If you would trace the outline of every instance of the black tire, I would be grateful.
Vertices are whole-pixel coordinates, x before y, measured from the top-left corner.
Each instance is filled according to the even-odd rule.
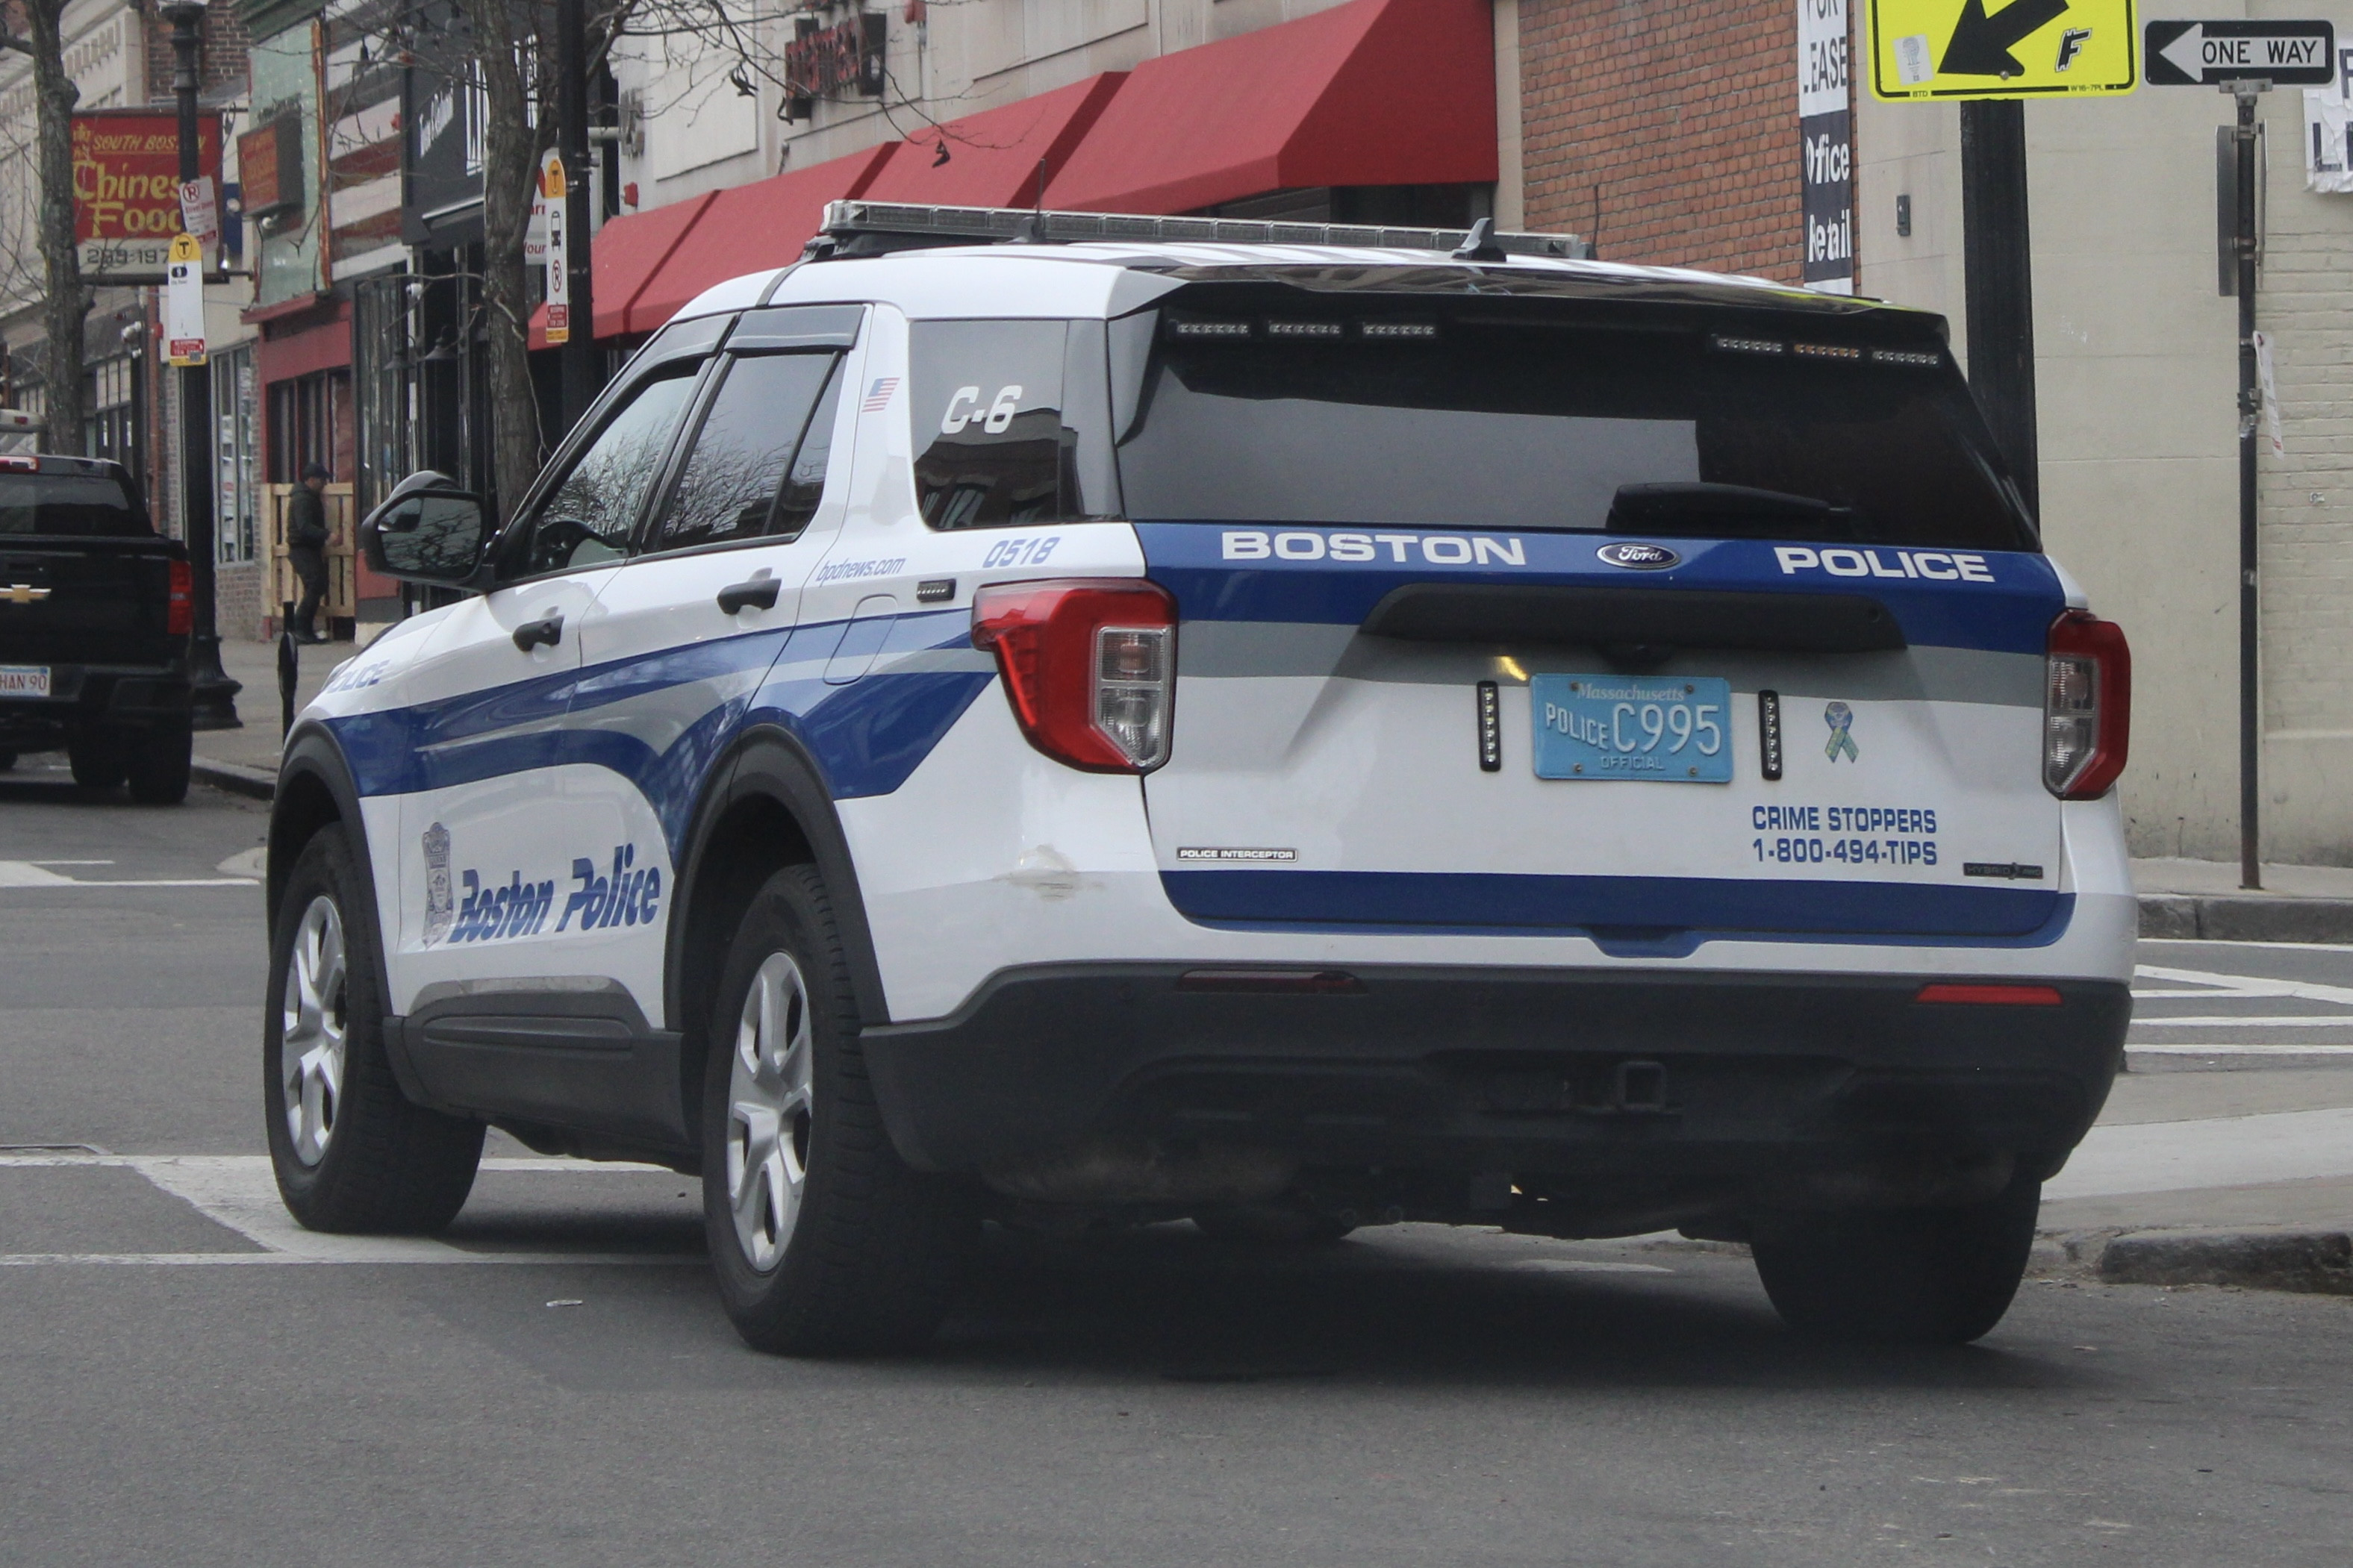
[[[128,756],[127,775],[132,799],[146,805],[175,805],[185,801],[190,784],[192,758],[192,733],[185,724],[164,727],[141,736]]]
[[[109,790],[123,783],[128,768],[128,749],[121,736],[104,731],[79,729],[69,737],[68,751],[69,767],[76,784],[92,790]]]
[[[265,1121],[278,1185],[288,1209],[307,1228],[335,1233],[427,1234],[444,1228],[463,1206],[477,1172],[485,1130],[482,1122],[440,1114],[406,1100],[396,1081],[383,1043],[385,1011],[372,901],[365,897],[353,849],[339,824],[323,826],[304,847],[290,874],[272,935],[264,1041]],[[290,1122],[285,1062],[290,973],[298,942],[316,908],[331,908],[341,931],[344,960],[339,986],[321,973],[320,997],[327,1005],[305,1012],[296,1029],[322,1049],[327,1032],[309,1023],[314,1010],[322,1025],[339,1016],[343,1047],[332,1093],[321,1092],[322,1111],[313,1123],[325,1129],[314,1149],[299,1147],[297,1130]]]
[[[1310,1248],[1336,1243],[1356,1228],[1355,1225],[1307,1208],[1277,1203],[1210,1205],[1191,1215],[1197,1227],[1212,1239],[1228,1244],[1271,1247]]]
[[[1893,1343],[1959,1344],[1982,1337],[2003,1318],[2021,1280],[2034,1238],[2041,1183],[2021,1178],[1998,1197],[1971,1206],[1836,1214],[1778,1213],[1757,1215],[1750,1245],[1765,1289],[1784,1321],[1798,1331],[1823,1337]]]
[[[723,1304],[743,1339],[755,1349],[795,1356],[908,1350],[929,1341],[944,1313],[960,1266],[978,1237],[979,1208],[968,1183],[913,1170],[900,1160],[879,1115],[859,1044],[860,1016],[831,902],[815,868],[797,865],[774,874],[750,902],[727,954],[712,1016],[702,1112],[706,1226]],[[757,981],[773,1026],[739,1054],[739,1039]],[[744,1131],[764,1116],[776,1131],[772,1139]],[[747,1195],[740,1226],[735,1200],[738,1187]]]

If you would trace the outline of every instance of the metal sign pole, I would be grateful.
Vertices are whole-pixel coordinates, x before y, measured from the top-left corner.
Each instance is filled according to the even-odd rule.
[[[2260,770],[2261,713],[2258,573],[2258,437],[2263,411],[2256,341],[2257,178],[2256,104],[2268,81],[2242,80],[2222,84],[2236,100],[2236,181],[2233,244],[2236,258],[2239,353],[2240,752],[2242,886],[2250,889],[2261,889],[2260,837]]]

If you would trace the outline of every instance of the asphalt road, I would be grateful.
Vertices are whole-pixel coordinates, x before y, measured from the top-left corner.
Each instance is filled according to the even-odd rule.
[[[1981,1346],[1933,1352],[1824,1350],[1782,1331],[1744,1258],[1716,1248],[1545,1242],[1403,1226],[1293,1260],[1223,1251],[1181,1225],[1080,1245],[993,1236],[965,1303],[931,1355],[897,1362],[794,1363],[743,1351],[720,1314],[702,1265],[692,1184],[665,1174],[532,1160],[504,1142],[452,1234],[438,1243],[328,1243],[276,1231],[259,1142],[257,1026],[264,969],[256,888],[219,867],[259,842],[260,809],[203,791],[176,812],[86,801],[43,773],[0,775],[0,1559],[12,1563],[628,1563],[766,1559],[834,1564],[1352,1564],[2316,1563],[2340,1560],[2353,1489],[2353,1301],[2038,1281]],[[2353,986],[2353,954],[2272,952],[2267,970]],[[2177,967],[2224,973],[2237,955],[2202,951]]]

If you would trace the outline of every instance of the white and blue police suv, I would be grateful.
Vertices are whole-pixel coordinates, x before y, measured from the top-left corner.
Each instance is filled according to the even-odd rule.
[[[1558,239],[849,205],[801,262],[711,289],[638,351],[502,524],[439,474],[411,477],[366,520],[363,545],[381,570],[464,595],[393,628],[338,669],[288,743],[270,828],[267,1122],[285,1202],[325,1230],[431,1231],[460,1208],[491,1124],[538,1149],[700,1171],[721,1293],[751,1343],[797,1352],[919,1342],[939,1321],[983,1221],[1176,1220],[1264,1246],[1402,1218],[1581,1238],[1661,1231],[1749,1242],[1772,1301],[1799,1328],[1873,1338],[1966,1341],[2001,1317],[2026,1261],[2041,1190],[2097,1114],[2120,1060],[2136,919],[2114,784],[2126,758],[2128,649],[2048,557],[1930,315],[1743,279],[1583,261]]]

